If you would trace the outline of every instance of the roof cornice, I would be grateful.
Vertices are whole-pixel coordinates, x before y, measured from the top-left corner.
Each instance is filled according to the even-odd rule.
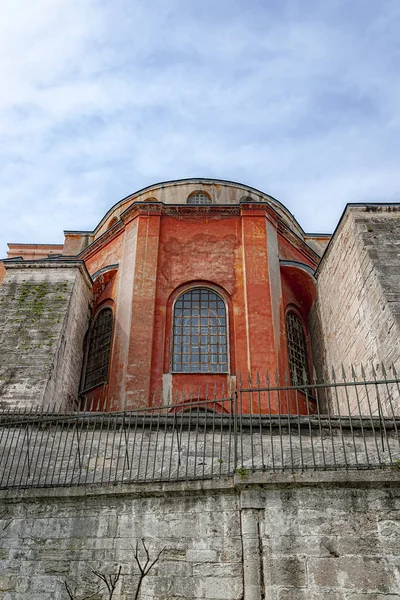
[[[95,235],[97,231],[101,228],[113,212],[121,205],[131,200],[133,202],[137,201],[140,196],[144,194],[148,194],[167,187],[182,186],[190,184],[207,185],[212,185],[234,187],[243,190],[243,195],[256,196],[273,205],[284,213],[287,219],[292,223],[294,228],[298,230],[300,234],[306,234],[301,226],[297,221],[292,213],[278,200],[272,196],[253,187],[240,183],[228,180],[207,178],[188,178],[159,182],[138,190],[133,193],[126,196],[117,202],[107,211],[93,231],[80,231],[82,232],[68,230],[64,233],[72,234]]]

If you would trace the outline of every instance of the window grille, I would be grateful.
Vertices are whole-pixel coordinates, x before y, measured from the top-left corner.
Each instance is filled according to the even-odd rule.
[[[294,312],[288,312],[286,319],[286,329],[288,350],[289,366],[292,386],[296,383],[301,384],[304,380],[304,373],[308,381],[310,380],[309,375],[309,371],[307,351],[307,342],[303,326],[300,320]]]
[[[92,388],[107,382],[110,354],[113,323],[113,311],[109,308],[104,308],[98,315],[90,332],[84,384],[84,390]]]
[[[211,204],[211,200],[209,196],[203,193],[197,193],[190,195],[187,201],[188,204],[196,204],[198,205]]]
[[[221,297],[212,291],[204,288],[195,288],[185,293],[176,301],[174,309],[172,362],[172,372],[219,373],[228,372],[227,333],[227,317],[225,304]]]

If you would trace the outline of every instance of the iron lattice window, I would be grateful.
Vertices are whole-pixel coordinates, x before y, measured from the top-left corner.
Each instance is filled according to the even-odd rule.
[[[211,200],[209,196],[205,194],[201,193],[196,193],[189,196],[188,200],[188,204],[196,204],[198,205],[211,204]]]
[[[288,312],[286,319],[286,328],[288,352],[290,375],[292,384],[298,383],[299,384],[303,383],[305,376],[307,381],[309,381],[309,372],[307,350],[307,344],[303,326],[300,320],[294,312]]]
[[[97,317],[90,332],[84,385],[84,389],[92,388],[107,382],[110,354],[113,323],[113,312],[109,307],[101,311]]]
[[[228,372],[227,333],[227,321],[226,308],[222,298],[209,289],[195,288],[185,293],[176,301],[174,309],[172,364],[172,371],[177,372],[218,373]]]

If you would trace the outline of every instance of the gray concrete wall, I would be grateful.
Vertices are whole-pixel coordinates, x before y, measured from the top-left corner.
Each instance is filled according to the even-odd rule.
[[[348,375],[350,365],[354,365],[357,373],[361,378],[361,364],[365,365],[367,378],[373,379],[372,364],[379,379],[381,373],[379,363],[384,363],[388,372],[391,364],[400,367],[400,207],[387,206],[369,207],[348,207],[317,272],[317,298],[311,311],[310,322],[314,351],[314,361],[318,371],[330,373],[332,367],[340,374],[341,365],[344,364]],[[367,397],[359,398],[353,393],[350,398],[350,410],[355,414],[361,401],[364,413],[368,412]],[[398,390],[393,386],[392,393],[396,415],[400,410],[400,400]],[[372,389],[371,405],[375,411],[377,405],[377,399]],[[384,405],[383,410],[385,414],[391,414],[391,407]]]
[[[81,263],[37,262],[20,261],[5,264],[7,271],[0,290],[0,408],[20,408],[35,406],[49,408],[70,407],[76,402],[82,363],[83,341],[88,321],[88,309],[91,296],[90,279]]]
[[[134,558],[136,543],[143,539],[153,560],[163,550],[159,561],[144,579],[140,597],[144,600],[169,600],[181,598],[225,600],[306,600],[393,600],[400,597],[399,549],[400,509],[400,477],[397,471],[377,471],[346,474],[277,475],[273,478],[260,474],[211,481],[127,486],[110,488],[72,488],[1,493],[0,499],[0,597],[4,600],[59,600],[67,598],[64,580],[79,591],[77,599],[92,590],[96,579],[90,569],[112,574],[122,568],[114,599],[133,600],[138,580],[138,569]],[[109,596],[97,593],[96,600]],[[140,560],[145,558],[142,548]]]

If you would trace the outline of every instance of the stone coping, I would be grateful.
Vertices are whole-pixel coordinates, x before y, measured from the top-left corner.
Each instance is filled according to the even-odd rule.
[[[90,275],[83,260],[73,260],[67,259],[54,258],[50,259],[27,260],[15,259],[8,259],[3,262],[3,264],[6,270],[15,269],[54,269],[75,268],[79,269],[89,287],[91,288],[93,283]]]
[[[210,479],[167,482],[160,482],[107,485],[72,486],[48,488],[35,488],[0,490],[0,502],[11,503],[26,501],[36,502],[42,500],[112,496],[126,496],[142,498],[185,495],[190,496],[208,493],[251,492],[251,490],[305,487],[378,487],[382,488],[394,485],[400,485],[400,470],[391,468],[378,468],[374,470],[307,471],[302,473],[280,473],[256,472],[252,473],[244,471],[233,476]]]

